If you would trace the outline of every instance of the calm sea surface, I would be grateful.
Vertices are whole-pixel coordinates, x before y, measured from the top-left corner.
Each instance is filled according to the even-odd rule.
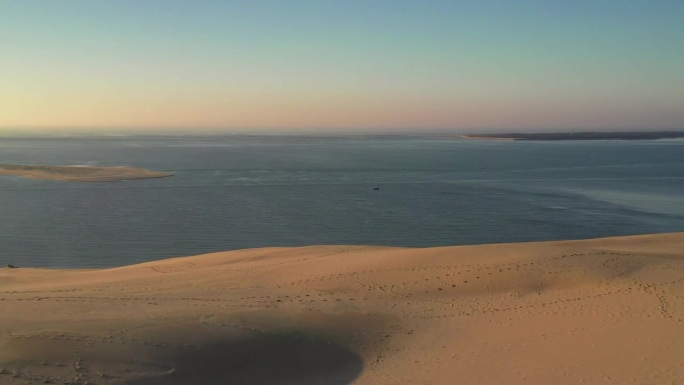
[[[0,164],[71,165],[124,165],[176,172],[172,178],[105,183],[72,183],[0,177],[0,263],[24,266],[59,267],[110,267],[170,257],[253,247],[325,244],[355,244],[412,246],[431,246],[585,238],[659,232],[684,231],[684,140],[639,141],[529,142],[484,141],[409,137],[377,137],[234,136],[208,137],[73,139],[0,139]]]

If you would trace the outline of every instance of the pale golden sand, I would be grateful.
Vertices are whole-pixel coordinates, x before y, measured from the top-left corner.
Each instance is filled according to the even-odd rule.
[[[97,167],[75,166],[43,166],[21,165],[0,165],[0,175],[16,176],[33,179],[40,179],[77,182],[101,182],[157,178],[172,176],[172,173],[129,167]]]
[[[107,270],[70,271],[21,268],[0,270],[0,384],[248,384],[684,384],[684,233],[578,241],[432,248],[425,249],[347,246],[254,249],[173,259]]]

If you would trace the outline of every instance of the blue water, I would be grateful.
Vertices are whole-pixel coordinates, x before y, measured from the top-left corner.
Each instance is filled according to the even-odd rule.
[[[534,142],[478,141],[423,137],[388,137],[228,136],[224,137],[0,139],[0,164],[75,165],[124,165],[176,172],[172,178],[106,183],[72,183],[0,177],[0,263],[44,267],[98,267],[117,266],[169,257],[253,247],[323,244],[356,244],[413,246],[429,246],[568,239],[677,231],[684,231],[684,140],[640,141]]]

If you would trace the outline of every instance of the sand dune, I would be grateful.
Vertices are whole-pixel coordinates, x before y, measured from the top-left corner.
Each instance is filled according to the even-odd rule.
[[[77,182],[103,182],[142,179],[159,178],[167,177],[173,175],[172,173],[129,167],[98,167],[76,166],[44,166],[22,165],[0,165],[0,175],[17,176],[32,179],[40,179]]]
[[[574,241],[431,248],[424,249],[351,246],[324,246],[243,250],[167,260],[105,270],[0,269],[0,384],[305,384],[684,384],[684,233]]]

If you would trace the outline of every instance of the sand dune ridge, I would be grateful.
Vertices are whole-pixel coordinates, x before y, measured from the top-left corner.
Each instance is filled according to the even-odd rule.
[[[106,270],[0,269],[0,384],[26,383],[119,384],[436,384],[475,383],[479,384],[678,383],[684,380],[684,233],[571,241],[429,248],[424,249],[358,246],[324,246],[253,249],[177,258]]]

